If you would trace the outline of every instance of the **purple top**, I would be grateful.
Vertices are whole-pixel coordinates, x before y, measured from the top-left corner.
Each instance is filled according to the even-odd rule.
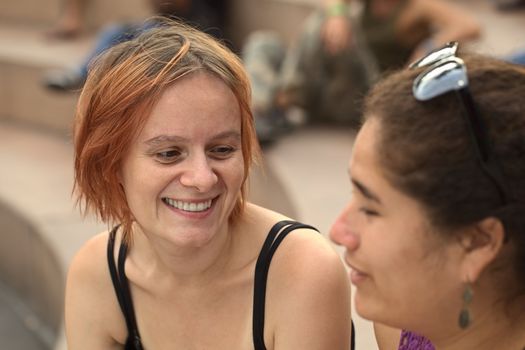
[[[401,336],[399,345],[398,350],[435,350],[435,349],[431,342],[425,338],[421,336],[411,332],[403,330]]]

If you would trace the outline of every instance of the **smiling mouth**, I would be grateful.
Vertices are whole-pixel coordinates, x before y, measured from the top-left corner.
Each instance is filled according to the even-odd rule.
[[[207,210],[211,207],[213,200],[208,200],[200,202],[187,202],[179,200],[175,200],[170,198],[162,198],[162,201],[169,206],[177,209],[189,212],[202,212]]]
[[[346,264],[350,269],[356,273],[357,273],[364,276],[367,275],[367,274],[360,270],[354,267],[350,262],[347,255],[345,254],[344,260]]]

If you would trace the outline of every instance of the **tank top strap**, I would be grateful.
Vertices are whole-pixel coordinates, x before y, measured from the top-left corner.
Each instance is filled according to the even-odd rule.
[[[127,254],[127,245],[123,242],[121,242],[118,255],[118,267],[116,266],[114,256],[115,237],[119,226],[115,226],[110,233],[108,241],[108,247],[107,252],[108,264],[113,285],[119,304],[124,316],[128,333],[128,337],[125,346],[125,350],[143,350],[136,322],[135,314],[129,287],[129,283],[125,274],[125,261]]]
[[[120,225],[116,225],[111,231],[109,235],[107,249],[107,257],[108,265],[112,282],[118,302],[122,311],[124,312],[124,307],[122,293],[118,279],[118,275],[116,265],[114,258],[114,249],[116,233]]]
[[[267,279],[270,263],[278,247],[286,236],[293,230],[301,228],[306,228],[319,231],[312,226],[293,221],[285,220],[277,223],[272,227],[263,245],[257,260],[254,279],[253,319],[252,329],[253,333],[253,341],[255,350],[266,350],[264,342],[265,299],[266,295],[266,291]]]

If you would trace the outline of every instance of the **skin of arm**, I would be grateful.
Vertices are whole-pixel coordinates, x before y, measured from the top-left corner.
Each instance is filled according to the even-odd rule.
[[[124,325],[123,317],[114,294],[107,266],[105,252],[108,234],[104,233],[94,237],[83,246],[73,259],[68,272],[66,287],[65,310],[65,324],[68,350],[99,349],[122,349],[127,332]],[[113,334],[119,334],[121,339],[117,341]]]
[[[435,48],[452,41],[464,42],[478,38],[481,33],[481,27],[477,20],[461,7],[449,2],[445,2],[441,0],[412,0],[412,6],[413,16],[431,24],[434,30],[431,40],[432,46]],[[429,52],[428,41],[416,49],[412,55],[413,60]]]
[[[275,256],[269,272],[267,307],[268,313],[268,326],[265,330],[265,337],[273,350],[299,349],[306,350],[348,350],[350,346],[351,327],[350,308],[350,289],[347,274],[340,258],[323,236],[310,230],[298,230],[292,232],[282,244]]]
[[[374,323],[374,329],[375,335],[379,350],[397,350],[400,342],[401,330],[377,323]]]

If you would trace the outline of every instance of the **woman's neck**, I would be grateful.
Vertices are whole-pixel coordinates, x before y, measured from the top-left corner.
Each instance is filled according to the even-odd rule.
[[[437,350],[456,350],[465,349],[488,350],[496,349],[507,350],[525,350],[525,315],[520,315],[514,318],[510,318],[503,306],[499,305],[491,309],[487,308],[483,314],[474,315],[475,318],[472,324],[465,330],[459,330],[452,336],[442,338],[430,339]],[[511,309],[518,308],[523,311],[525,306],[522,302],[520,305],[512,305]]]
[[[232,258],[234,241],[231,228],[227,226],[219,232],[205,245],[201,247],[180,247],[157,238],[150,238],[139,229],[134,231],[134,242],[130,257],[142,271],[145,276],[149,276],[154,279],[166,280],[179,285],[208,285],[215,276],[223,274],[227,269]]]

